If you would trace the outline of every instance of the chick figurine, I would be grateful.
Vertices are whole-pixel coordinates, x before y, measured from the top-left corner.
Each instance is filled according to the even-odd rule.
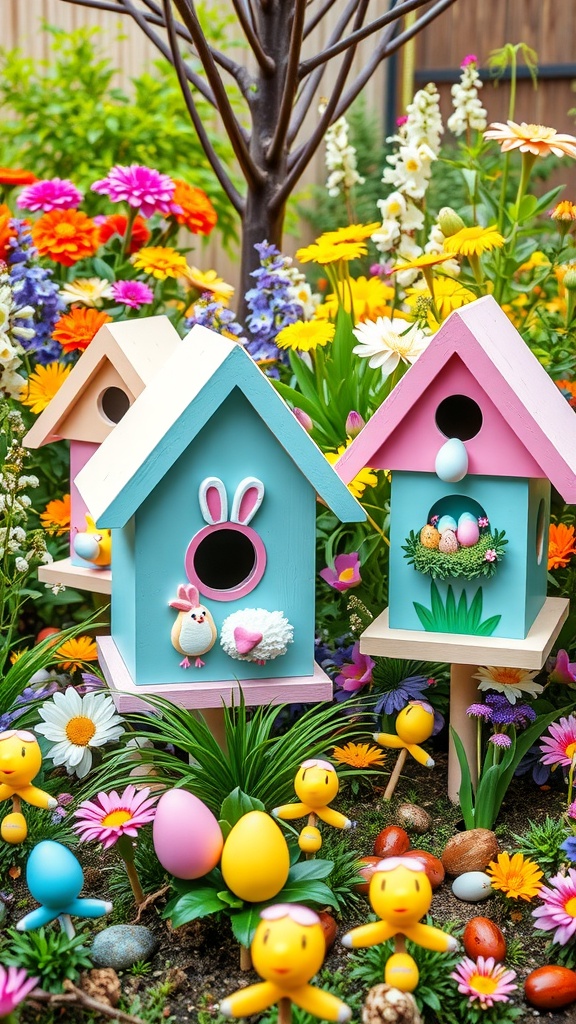
[[[220,1010],[225,1016],[242,1017],[258,1013],[286,998],[314,1016],[330,1021],[345,1022],[351,1018],[352,1010],[336,996],[309,984],[322,965],[326,950],[325,940],[318,915],[308,908],[297,904],[277,904],[263,909],[251,946],[251,953],[254,969],[264,980],[233,993],[220,1003]]]
[[[358,948],[376,945],[394,937],[396,950],[386,963],[384,980],[388,984],[406,992],[412,992],[418,984],[418,969],[412,957],[405,952],[404,938],[408,938],[416,944],[437,952],[447,952],[455,950],[458,945],[457,940],[436,927],[420,923],[420,919],[429,911],[432,901],[432,889],[422,861],[405,857],[389,857],[378,863],[369,885],[369,898],[372,908],[381,920],[358,927],[344,935],[341,941],[346,948]]]
[[[283,805],[275,808],[271,812],[273,816],[286,820],[293,820],[309,815],[308,825],[313,827],[317,818],[334,827],[345,830],[352,826],[352,821],[339,812],[328,806],[338,793],[339,787],[339,780],[333,765],[328,761],[317,759],[307,759],[300,767],[294,780],[294,789],[301,802]]]
[[[3,819],[0,829],[1,836],[6,842],[14,844],[23,842],[27,835],[26,821],[20,810],[20,799],[42,809],[55,809],[58,801],[47,793],[31,784],[41,768],[42,758],[40,747],[34,734],[28,731],[11,730],[0,733],[0,801],[13,798],[13,811]]]
[[[184,655],[184,659],[180,663],[180,667],[189,668],[191,664],[190,657],[195,657],[195,667],[200,668],[205,664],[200,655],[207,653],[214,645],[217,637],[217,630],[212,616],[209,610],[200,603],[198,589],[192,584],[178,586],[177,599],[169,602],[169,606],[177,609],[179,614],[171,630],[171,638],[172,644],[178,652]]]
[[[94,519],[87,513],[85,517],[87,526],[86,531],[77,533],[73,541],[74,553],[99,569],[109,568],[111,563],[111,529],[97,529]]]
[[[379,745],[395,749],[400,749],[400,753],[384,794],[384,800],[389,800],[392,795],[408,753],[419,763],[430,768],[434,767],[435,762],[419,744],[430,738],[434,729],[434,711],[430,704],[424,701],[410,701],[398,715],[395,722],[396,734],[382,733],[374,733],[373,738]]]

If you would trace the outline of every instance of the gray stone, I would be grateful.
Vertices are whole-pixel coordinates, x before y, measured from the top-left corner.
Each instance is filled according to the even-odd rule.
[[[127,969],[137,962],[150,960],[158,944],[157,938],[147,927],[136,925],[113,925],[96,934],[92,944],[91,953],[94,963],[100,966],[110,967],[117,971]]]

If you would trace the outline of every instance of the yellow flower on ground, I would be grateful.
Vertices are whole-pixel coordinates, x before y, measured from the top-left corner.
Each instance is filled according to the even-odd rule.
[[[62,499],[54,499],[47,503],[45,510],[41,513],[39,518],[44,529],[49,533],[57,536],[67,533],[70,528],[70,519],[71,513],[70,494],[65,494]]]
[[[330,264],[341,260],[350,261],[366,255],[368,246],[363,242],[347,242],[337,243],[324,240],[322,235],[317,241],[308,246],[297,251],[296,258],[303,263],[315,261],[321,265]]]
[[[92,277],[94,278],[79,278],[70,283],[66,284],[60,291],[60,295],[63,300],[68,303],[76,302],[89,307],[98,307],[102,305],[103,300],[113,297],[112,286],[108,280]]]
[[[20,392],[20,399],[23,405],[27,406],[35,413],[40,413],[46,408],[70,373],[72,368],[56,361],[45,365],[37,365]]]
[[[421,269],[430,267],[446,261],[453,257],[445,251],[441,253],[424,253],[416,257],[411,260],[397,265],[393,267],[392,272],[397,272],[416,269]]]
[[[509,119],[506,124],[498,122],[492,123],[484,133],[484,139],[497,141],[504,153],[517,149],[521,152],[543,157],[553,154],[558,157],[566,155],[576,160],[576,137],[566,134],[559,134],[555,129],[541,125],[522,123],[518,124]]]
[[[379,221],[365,225],[349,225],[333,231],[324,232],[321,237],[316,239],[317,243],[323,242],[330,243],[340,243],[361,242],[367,239],[381,226]]]
[[[141,248],[132,258],[134,267],[160,280],[164,280],[169,277],[175,278],[186,273],[187,265],[185,257],[172,247],[150,246]]]
[[[85,662],[97,661],[98,656],[96,643],[91,636],[80,636],[66,641],[58,648],[55,654],[55,658],[64,669],[70,671],[77,669],[82,668]]]
[[[382,765],[386,757],[385,752],[380,748],[372,746],[367,743],[361,744],[349,742],[344,747],[334,747],[332,756],[335,760],[342,764],[348,765],[352,767],[365,768]]]
[[[493,690],[505,694],[511,704],[516,704],[516,699],[526,694],[533,698],[543,692],[543,686],[533,681],[538,672],[521,669],[505,667],[486,666],[480,667],[473,677],[479,680],[478,690]]]
[[[374,487],[378,481],[375,471],[368,467],[364,467],[348,484],[348,488],[354,497],[361,498],[367,486],[368,487]],[[352,438],[349,438],[346,445],[339,446],[337,452],[333,453],[324,453],[327,460],[333,466],[343,454],[352,442]]]
[[[444,241],[444,250],[451,255],[474,256],[481,256],[484,252],[500,248],[504,245],[505,239],[498,231],[496,224],[489,227],[476,226],[464,228]]]
[[[191,267],[186,266],[186,268],[182,275],[187,283],[193,288],[197,289],[201,294],[209,292],[213,295],[214,300],[224,305],[227,305],[235,290],[233,286],[225,282],[222,278],[218,276],[215,270],[202,271],[193,266]],[[187,311],[186,315],[190,315]]]
[[[536,863],[520,853],[515,853],[511,859],[507,851],[499,854],[495,861],[491,861],[486,870],[491,879],[492,888],[499,890],[507,897],[511,899],[522,899],[530,902],[540,891],[543,872]]]
[[[338,296],[334,293],[328,294],[323,303],[316,308],[314,316],[318,319],[335,319],[339,308],[342,307],[348,312],[354,311],[354,318],[356,323],[376,319],[380,316],[391,316],[391,302],[395,293],[394,288],[386,284],[380,278],[362,276],[357,279],[351,278],[345,282],[338,282]]]
[[[335,325],[329,322],[315,321],[298,321],[287,326],[280,331],[276,338],[276,344],[278,348],[296,350],[306,352],[314,350],[320,346],[324,346],[333,340],[335,332]]]
[[[442,322],[453,310],[461,307],[475,300],[476,295],[456,279],[440,275],[434,279],[434,293],[435,305]],[[427,292],[420,288],[408,288],[405,301],[413,315],[416,311],[416,307],[419,301]],[[431,330],[435,331],[439,324],[429,306],[427,316],[428,324]]]

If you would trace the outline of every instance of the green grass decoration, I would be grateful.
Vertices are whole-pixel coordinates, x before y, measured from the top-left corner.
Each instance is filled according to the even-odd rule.
[[[478,588],[468,608],[468,594],[463,590],[457,603],[452,587],[448,586],[445,604],[434,580],[431,580],[431,609],[427,608],[418,602],[414,602],[414,607],[424,630],[434,632],[467,634],[481,636],[491,636],[501,619],[501,615],[494,615],[482,621],[483,596],[482,588]]]
[[[496,530],[483,533],[477,543],[471,547],[460,547],[455,553],[444,553],[439,550],[425,547],[420,540],[420,532],[411,531],[402,548],[409,563],[419,572],[435,579],[448,579],[461,578],[470,580],[481,577],[489,578],[494,575],[505,553],[505,546],[508,542],[505,538],[505,532]],[[489,549],[497,554],[494,560],[486,560],[486,553]]]

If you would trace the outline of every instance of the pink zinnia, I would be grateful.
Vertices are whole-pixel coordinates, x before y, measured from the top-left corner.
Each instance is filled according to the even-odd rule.
[[[150,304],[154,298],[154,294],[151,288],[143,282],[126,280],[124,281],[118,281],[112,285],[112,291],[114,299],[118,302],[135,309],[139,309],[143,305]]]
[[[573,684],[576,680],[576,663],[570,663],[567,652],[562,648],[558,653],[555,661],[554,668],[550,671],[548,681],[556,683]]]
[[[39,979],[35,977],[29,977],[24,969],[13,966],[6,968],[0,964],[0,1018],[7,1017],[26,997],[37,984]]]
[[[94,802],[88,800],[81,803],[74,816],[81,820],[73,826],[82,841],[96,840],[102,842],[105,849],[112,847],[122,835],[137,837],[138,829],[154,819],[157,796],[149,798],[149,787],[138,791],[133,785],[129,785],[120,796],[115,790],[109,793],[99,792]]]
[[[357,586],[361,583],[359,555],[355,552],[350,554],[337,555],[334,562],[334,568],[328,567],[320,571],[319,575],[328,585],[341,592],[348,590]]]
[[[345,692],[356,692],[360,690],[365,686],[372,682],[372,674],[375,663],[373,659],[366,655],[360,653],[359,643],[355,642],[352,652],[352,663],[343,666],[341,672],[335,679],[336,685],[340,686]]]
[[[541,747],[542,755],[541,760],[543,764],[560,765],[570,767],[576,754],[576,718],[573,714],[567,718],[562,717],[559,721],[549,726],[549,735],[544,737]]]
[[[17,199],[17,206],[34,212],[41,211],[45,213],[55,210],[76,209],[84,196],[70,180],[56,177],[52,179],[42,180],[23,189]]]
[[[563,946],[570,941],[576,932],[576,870],[569,868],[567,875],[558,874],[550,879],[549,886],[542,886],[538,894],[540,898],[544,901],[544,905],[532,911],[532,915],[536,920],[535,927],[548,931],[554,930],[553,941]]]
[[[92,191],[108,195],[112,202],[126,202],[132,207],[138,209],[142,216],[149,218],[156,214],[168,215],[182,212],[181,207],[173,202],[175,183],[169,176],[142,165],[133,164],[128,167],[119,165],[114,166],[105,178],[94,183],[91,187]]]
[[[477,998],[482,1011],[491,1008],[495,1002],[509,1002],[509,993],[516,990],[518,986],[512,983],[516,977],[516,972],[512,970],[507,970],[503,964],[497,963],[493,957],[486,958],[479,956],[476,962],[465,956],[450,975],[458,984],[458,991],[468,996],[473,1003]]]

